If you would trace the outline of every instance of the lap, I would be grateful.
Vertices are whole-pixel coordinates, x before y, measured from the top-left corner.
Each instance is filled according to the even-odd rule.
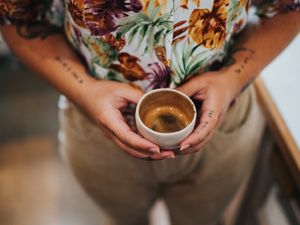
[[[86,191],[98,204],[116,224],[143,224],[149,209],[157,197],[162,187],[165,187],[164,197],[169,208],[174,225],[179,224],[191,225],[206,224],[211,225],[221,214],[240,184],[245,173],[250,170],[255,158],[255,153],[260,140],[263,127],[262,116],[256,102],[254,90],[250,88],[241,98],[240,102],[230,109],[226,116],[224,121],[211,140],[200,155],[178,156],[186,158],[156,162],[148,162],[132,158],[121,151],[111,141],[107,140],[96,126],[73,105],[60,108],[61,136],[61,147],[63,155],[79,182]],[[181,177],[174,177],[179,170],[186,170],[186,173],[179,173]]]
[[[147,213],[154,202],[159,188],[157,183],[148,178],[153,176],[149,166],[149,162],[131,158],[116,147],[110,140],[106,139],[100,130],[85,116],[74,106],[67,103],[69,105],[60,110],[60,126],[61,134],[60,149],[64,159],[69,166],[82,187],[91,198],[97,203],[101,210],[103,215],[110,221],[112,225],[142,225],[147,224]]]
[[[231,109],[220,128],[216,131],[212,139],[205,148],[198,166],[189,176],[179,182],[168,185],[165,192],[165,199],[170,211],[172,220],[172,224],[199,225],[197,224],[209,225],[216,224],[222,213],[225,208],[235,194],[244,178],[249,174],[249,172],[253,167],[264,128],[264,120],[261,112],[257,104],[254,90],[252,89],[242,97],[240,105]]]

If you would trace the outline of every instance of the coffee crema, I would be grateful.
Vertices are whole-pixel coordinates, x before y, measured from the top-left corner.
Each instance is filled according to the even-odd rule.
[[[146,97],[140,105],[139,114],[140,117],[145,126],[157,132],[164,133],[170,133],[179,131],[183,129],[189,125],[192,121],[194,116],[194,111],[193,106],[189,100],[175,92],[156,92]]]
[[[155,108],[151,108],[144,112],[141,119],[146,126],[151,129],[158,132],[165,133],[175,132],[183,129],[188,126],[191,121],[191,120],[190,116],[186,114],[183,110],[176,105],[162,105]]]

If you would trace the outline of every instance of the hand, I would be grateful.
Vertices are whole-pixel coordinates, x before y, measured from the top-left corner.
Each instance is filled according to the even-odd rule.
[[[180,145],[180,154],[187,154],[196,152],[202,149],[212,136],[215,130],[221,122],[230,105],[233,101],[240,91],[240,86],[236,74],[225,73],[227,72],[216,71],[218,72],[210,72],[195,77],[189,80],[177,89],[178,90],[197,100],[201,101],[202,103],[199,114],[200,121],[198,125],[191,135],[188,136]]]
[[[129,103],[134,103],[136,104],[143,94],[143,92],[127,84],[110,81],[93,81],[79,99],[82,99],[78,105],[88,113],[101,129],[106,137],[110,139],[114,142],[125,152],[133,157],[149,160],[160,160],[168,158],[174,158],[174,153],[171,151],[164,151],[160,153],[159,147],[155,144],[143,138],[139,135],[132,131],[125,121],[120,109],[124,107]]]

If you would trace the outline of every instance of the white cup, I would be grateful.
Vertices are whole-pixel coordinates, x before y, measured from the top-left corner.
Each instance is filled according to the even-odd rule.
[[[145,138],[158,145],[162,149],[175,149],[179,147],[180,142],[184,140],[193,130],[195,125],[197,115],[195,106],[191,99],[186,95],[174,89],[168,88],[162,88],[153,90],[147,93],[142,97],[138,103],[136,108],[135,117],[137,128],[141,135]],[[141,118],[141,114],[147,106],[155,104],[159,105],[162,101],[166,102],[170,102],[174,103],[179,104],[184,107],[185,111],[191,116],[192,120],[187,126],[182,129],[178,131],[167,133],[163,133],[155,131],[145,125]]]

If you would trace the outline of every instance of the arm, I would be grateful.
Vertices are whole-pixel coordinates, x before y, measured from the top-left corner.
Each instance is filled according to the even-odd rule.
[[[231,74],[238,79],[238,91],[241,91],[249,85],[261,71],[263,69],[286,48],[293,39],[300,31],[300,12],[293,12],[289,13],[278,15],[271,19],[262,19],[258,22],[250,21],[248,26],[245,31],[243,31],[236,43],[235,48],[236,49],[241,51],[236,51],[232,56],[234,59],[233,64],[222,70]]]
[[[182,155],[200,150],[210,139],[214,131],[221,122],[230,104],[239,94],[243,90],[253,81],[259,72],[279,54],[291,41],[300,31],[300,12],[292,12],[284,14],[280,14],[271,19],[261,19],[257,22],[250,22],[244,31],[240,35],[235,46],[236,51],[231,56],[233,59],[231,65],[215,72],[209,72],[200,76],[195,77],[180,87],[178,89],[193,97],[204,102],[200,111],[201,116],[200,123],[193,133],[181,143]]]
[[[133,157],[159,159],[170,158],[174,157],[173,153],[168,151],[159,153],[159,147],[148,141],[132,131],[125,122],[120,110],[130,102],[135,103],[139,100],[143,93],[126,84],[110,81],[98,81],[89,76],[84,66],[74,52],[69,46],[63,35],[59,34],[47,37],[46,39],[24,39],[18,35],[14,26],[2,26],[0,28],[4,38],[11,49],[21,60],[22,62],[50,83],[73,102],[77,105],[93,119],[102,130],[106,136],[112,140],[124,151]]]

